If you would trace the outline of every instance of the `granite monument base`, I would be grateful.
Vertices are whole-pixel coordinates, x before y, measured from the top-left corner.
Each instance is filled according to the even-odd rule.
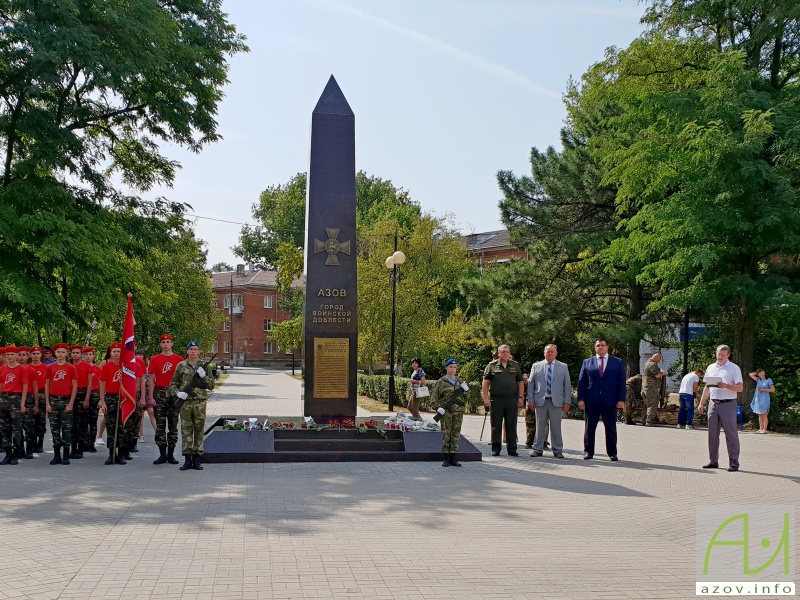
[[[385,432],[385,438],[374,430],[361,433],[354,430],[272,430],[254,431],[226,430],[222,427],[225,420],[238,417],[222,417],[209,428],[204,439],[203,463],[260,463],[303,462],[390,462],[413,461],[441,461],[441,434],[434,432],[407,432],[391,430]],[[481,452],[462,435],[459,444],[459,451],[455,457],[460,461],[482,461]]]

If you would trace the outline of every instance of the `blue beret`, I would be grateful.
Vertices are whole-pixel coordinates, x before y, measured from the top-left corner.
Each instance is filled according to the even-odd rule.
[[[187,350],[192,347],[198,347],[199,349],[200,345],[199,342],[195,341],[190,341],[187,346]]]
[[[446,361],[444,366],[446,367],[450,365],[450,364],[454,364],[458,365],[458,361],[455,359],[451,358]]]

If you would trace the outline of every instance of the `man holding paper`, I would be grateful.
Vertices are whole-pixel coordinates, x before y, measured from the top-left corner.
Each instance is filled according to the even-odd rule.
[[[710,399],[710,405],[708,413],[708,427],[709,463],[702,468],[714,469],[719,467],[719,442],[720,428],[724,429],[729,459],[729,472],[739,471],[739,458],[740,446],[738,436],[737,411],[737,394],[743,391],[743,382],[741,370],[737,365],[729,361],[730,351],[728,345],[720,345],[716,351],[717,361],[707,367],[704,378],[705,386],[698,408],[699,414],[703,414],[706,402]]]

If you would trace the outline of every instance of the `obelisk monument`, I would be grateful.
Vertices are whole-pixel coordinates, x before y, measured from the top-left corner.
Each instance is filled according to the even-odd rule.
[[[335,79],[331,76],[312,114],[306,214],[304,343],[305,357],[304,413],[318,422],[356,416],[357,378],[356,374],[357,342],[356,190],[355,177],[355,138],[354,115]]]

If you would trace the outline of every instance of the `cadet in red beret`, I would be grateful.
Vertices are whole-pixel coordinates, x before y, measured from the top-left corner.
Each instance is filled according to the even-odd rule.
[[[150,375],[150,402],[156,406],[155,412],[156,428],[155,440],[160,452],[159,458],[155,460],[153,464],[178,464],[178,460],[174,456],[174,450],[178,441],[178,421],[179,413],[175,409],[176,394],[169,389],[177,365],[183,361],[182,357],[173,352],[173,340],[171,335],[165,334],[160,337],[161,353],[152,357],[150,361],[148,371]]]
[[[44,394],[45,390],[47,365],[42,362],[42,347],[35,346],[30,349],[31,362],[28,366],[29,376],[29,398],[26,404],[26,408],[31,408],[26,413],[23,425],[26,430],[26,437],[31,430],[35,442],[34,453],[43,453],[43,445],[46,434],[47,413]],[[27,418],[32,420],[32,424],[27,422]]]
[[[87,421],[87,444],[85,450],[91,453],[97,453],[95,446],[97,433],[99,413],[99,403],[100,399],[99,390],[99,379],[101,368],[94,363],[94,348],[91,346],[85,346],[82,351],[82,360],[88,365],[91,370],[89,381],[90,394],[88,400],[84,400],[84,409],[87,413],[86,417]]]
[[[6,456],[0,463],[4,465],[18,465],[18,457],[24,458],[25,454],[22,445],[22,421],[25,410],[25,405],[23,398],[27,395],[28,381],[28,373],[26,368],[18,363],[18,348],[8,345],[5,349],[6,364],[0,367],[0,384],[2,384],[0,399],[0,431]]]
[[[84,447],[88,446],[87,411],[83,406],[88,403],[90,395],[89,378],[92,374],[91,367],[82,360],[83,345],[71,345],[70,349],[71,361],[77,372],[77,394],[72,413],[71,451],[69,455],[69,459],[82,459]]]
[[[46,372],[45,397],[46,408],[49,416],[55,456],[49,464],[54,465],[60,464],[70,465],[69,449],[71,445],[72,413],[77,392],[77,372],[74,366],[66,362],[69,346],[64,343],[58,343],[53,346],[57,361],[48,365]],[[63,448],[63,458],[60,454]]]

